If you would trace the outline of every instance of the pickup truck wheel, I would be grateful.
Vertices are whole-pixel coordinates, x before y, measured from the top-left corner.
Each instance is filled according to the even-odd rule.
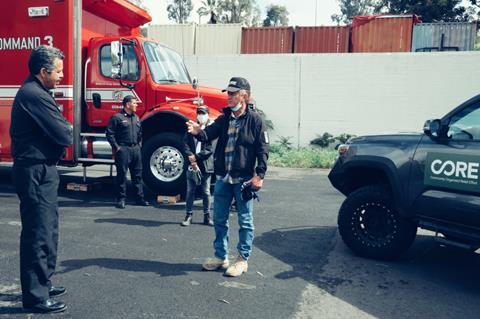
[[[167,195],[172,195],[183,194],[185,191],[185,162],[186,157],[183,151],[183,138],[180,134],[170,133],[160,133],[148,139],[144,144],[142,150],[143,175],[144,181],[148,188],[158,194]]]
[[[402,253],[408,249],[415,239],[417,228],[416,224],[402,218],[394,207],[393,200],[391,193],[386,186],[374,185],[360,188],[349,195],[342,205],[338,217],[338,223],[340,235],[347,246],[360,256],[377,259],[391,259],[397,257]]]

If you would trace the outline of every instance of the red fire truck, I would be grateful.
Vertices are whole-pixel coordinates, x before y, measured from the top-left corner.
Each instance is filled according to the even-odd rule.
[[[112,150],[105,137],[105,129],[111,116],[122,108],[121,102],[124,96],[132,94],[140,101],[137,113],[141,119],[144,133],[143,148],[143,167],[145,184],[153,191],[164,194],[176,194],[183,191],[186,159],[183,153],[182,136],[186,131],[186,120],[195,118],[197,105],[204,104],[210,107],[212,117],[218,116],[222,107],[226,106],[226,95],[217,89],[201,87],[190,76],[179,54],[173,50],[141,35],[140,26],[152,20],[147,12],[125,0],[23,0],[19,1],[0,1],[1,22],[0,31],[0,162],[12,162],[9,133],[11,108],[15,95],[28,73],[27,60],[32,49],[42,44],[52,45],[62,50],[66,56],[64,63],[64,78],[60,86],[52,92],[65,117],[71,122],[74,128],[74,144],[69,147],[61,164],[67,166],[103,164],[112,164]]]

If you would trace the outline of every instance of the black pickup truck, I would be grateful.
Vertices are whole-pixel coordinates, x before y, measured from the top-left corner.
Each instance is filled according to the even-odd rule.
[[[330,183],[346,197],[339,211],[338,221],[339,231],[344,243],[357,254],[365,257],[381,259],[395,258],[408,249],[415,239],[418,227],[436,232],[438,240],[446,244],[450,244],[473,250],[480,248],[480,94],[462,104],[440,119],[425,121],[423,133],[413,134],[379,135],[358,137],[339,147],[339,156],[329,175]]]

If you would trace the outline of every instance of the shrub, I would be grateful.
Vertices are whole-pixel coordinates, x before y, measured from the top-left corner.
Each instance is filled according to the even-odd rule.
[[[333,165],[337,156],[337,152],[334,150],[329,150],[314,148],[287,149],[279,144],[272,144],[270,147],[270,152],[269,165],[281,167],[304,168],[331,168]]]
[[[335,140],[333,137],[333,135],[327,132],[326,132],[321,135],[317,135],[317,138],[314,139],[310,141],[311,146],[312,145],[316,145],[321,147],[324,148],[328,147],[330,143],[334,142]]]
[[[350,138],[355,137],[357,136],[355,135],[350,134],[346,133],[343,133],[338,136],[335,137],[335,140],[339,142],[341,144],[345,144]]]

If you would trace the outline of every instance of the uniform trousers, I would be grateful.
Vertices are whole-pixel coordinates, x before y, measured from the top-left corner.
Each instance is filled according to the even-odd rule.
[[[130,170],[131,180],[137,199],[138,200],[144,198],[142,181],[142,166],[141,149],[139,145],[133,146],[121,146],[119,151],[116,152],[115,157],[115,162],[117,174],[116,179],[118,195],[118,200],[126,200],[126,185],[127,180],[126,176],[127,170]]]
[[[55,164],[35,164],[16,161],[13,167],[13,182],[20,201],[20,212],[22,227],[20,238],[20,273],[22,292],[22,300],[25,307],[32,306],[49,298],[50,280],[55,270],[57,257],[58,237],[58,193],[59,177]]]

